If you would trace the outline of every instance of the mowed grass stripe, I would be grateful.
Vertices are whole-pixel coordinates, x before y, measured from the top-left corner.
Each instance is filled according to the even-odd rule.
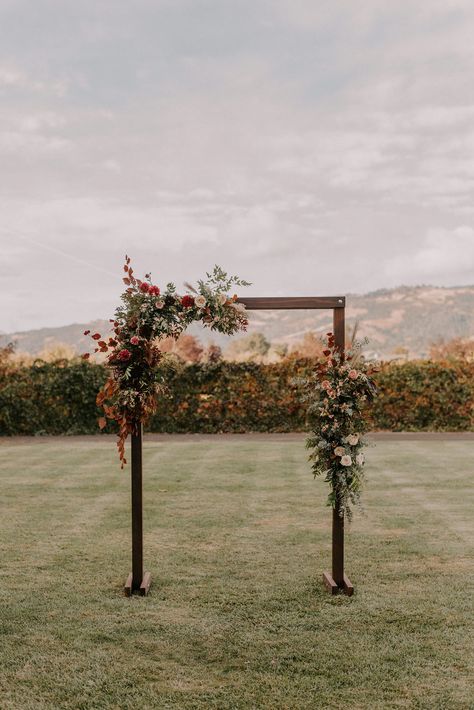
[[[3,497],[0,524],[3,566],[0,606],[0,687],[3,708],[180,708],[472,708],[472,580],[472,442],[381,442],[368,452],[366,516],[357,515],[347,535],[347,570],[357,587],[354,598],[326,596],[320,581],[322,570],[330,565],[330,512],[325,506],[326,486],[312,479],[301,442],[221,441],[144,443],[145,560],[155,579],[150,597],[125,599],[120,592],[130,565],[129,471],[120,471],[111,442],[73,442],[24,446],[4,445],[0,472]]]

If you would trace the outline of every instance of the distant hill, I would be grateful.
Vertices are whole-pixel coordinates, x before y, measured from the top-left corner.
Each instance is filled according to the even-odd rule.
[[[358,338],[369,338],[369,349],[374,356],[385,359],[394,357],[396,349],[405,348],[410,358],[427,357],[431,343],[441,339],[449,340],[455,337],[474,337],[474,286],[447,288],[426,286],[414,287],[402,287],[385,289],[362,295],[349,294],[346,299],[346,319],[350,328],[359,323]],[[332,316],[328,311],[257,311],[252,316],[252,328],[264,333],[270,341],[286,343],[290,345],[300,339],[305,331],[314,330],[324,333],[331,328]]]
[[[359,336],[370,338],[369,349],[374,356],[386,359],[394,357],[397,348],[405,348],[409,357],[427,357],[430,344],[442,338],[446,340],[456,337],[474,337],[474,286],[447,288],[426,286],[385,289],[362,295],[348,295],[346,303],[347,322],[350,327],[359,322]],[[249,331],[261,331],[272,343],[286,343],[290,345],[298,341],[306,331],[311,330],[324,333],[331,327],[331,313],[326,311],[257,311],[250,313]],[[45,348],[59,342],[74,347],[79,354],[90,347],[90,340],[82,334],[85,329],[107,333],[110,325],[107,320],[98,320],[91,323],[79,324],[0,335],[0,344],[15,341],[18,351],[36,354]],[[191,331],[203,341],[211,340],[225,346],[230,339],[194,326]]]

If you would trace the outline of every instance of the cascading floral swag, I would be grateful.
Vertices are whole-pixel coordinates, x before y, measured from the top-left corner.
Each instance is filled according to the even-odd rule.
[[[105,416],[99,419],[100,429],[106,427],[106,418],[117,421],[119,428],[117,445],[122,468],[126,462],[125,455],[125,442],[129,434],[135,431],[138,423],[145,423],[156,409],[158,397],[166,392],[167,361],[159,347],[160,340],[168,337],[177,338],[193,321],[201,321],[206,327],[227,334],[232,334],[240,330],[245,330],[248,323],[244,305],[237,302],[237,295],[227,295],[233,286],[246,286],[251,285],[235,276],[229,276],[218,266],[203,280],[197,281],[197,289],[186,283],[188,293],[182,296],[178,294],[174,283],[168,283],[164,292],[151,282],[151,274],[146,274],[144,281],[137,279],[130,264],[130,258],[126,256],[124,268],[126,275],[123,280],[127,288],[121,297],[123,304],[116,309],[115,318],[110,320],[113,325],[113,335],[104,340],[99,332],[91,334],[96,346],[94,352],[108,353],[106,362],[112,373],[97,396],[97,404],[103,408]],[[87,352],[83,357],[87,359],[91,356]]]
[[[302,399],[307,405],[308,417],[312,432],[306,443],[307,448],[312,450],[309,458],[314,476],[325,475],[324,480],[330,484],[328,503],[333,509],[337,506],[341,516],[345,516],[350,520],[352,516],[351,506],[359,503],[362,484],[364,476],[363,469],[365,459],[361,449],[366,445],[363,434],[368,429],[363,409],[376,396],[376,388],[371,376],[377,368],[366,362],[361,355],[361,344],[357,343],[343,352],[336,346],[334,335],[328,332],[324,360],[317,364],[311,377],[299,380],[303,393]]]

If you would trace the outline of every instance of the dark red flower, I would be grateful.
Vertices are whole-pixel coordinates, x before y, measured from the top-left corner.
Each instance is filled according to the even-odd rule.
[[[149,287],[148,283],[144,282],[143,281],[140,285],[140,290],[145,293],[149,292]]]
[[[129,350],[125,349],[124,349],[120,351],[117,356],[118,358],[119,359],[123,361],[128,361],[129,360],[131,356],[131,352]]]
[[[90,332],[90,330],[86,330],[85,332],[84,330],[84,335],[88,335]]]
[[[130,340],[130,343],[133,345],[138,345],[139,343],[139,338],[136,336],[132,336]]]
[[[83,359],[88,359],[90,358],[90,354],[88,353],[84,353],[82,356]]]
[[[158,286],[152,285],[149,289],[149,293],[153,295],[158,296],[160,295],[160,290]]]
[[[185,308],[189,308],[194,306],[194,299],[191,295],[186,295],[182,297],[181,301],[181,305]]]
[[[323,353],[327,358],[331,353],[331,351],[327,349],[323,351]]]
[[[94,340],[99,340],[101,339],[101,335],[98,333],[96,333],[91,336]]]

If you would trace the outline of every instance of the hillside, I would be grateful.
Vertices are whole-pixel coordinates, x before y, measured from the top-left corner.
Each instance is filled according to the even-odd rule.
[[[364,295],[348,295],[346,312],[349,326],[359,323],[359,335],[370,339],[369,349],[376,357],[387,358],[393,357],[397,348],[406,348],[410,357],[426,357],[430,344],[442,338],[446,340],[456,337],[474,337],[474,286],[448,288],[425,286],[381,290]],[[250,313],[250,331],[261,331],[272,342],[291,344],[298,341],[304,332],[311,330],[326,332],[331,326],[331,312],[321,311],[259,311]],[[107,332],[109,324],[106,320],[98,320],[91,323],[69,325],[56,328],[45,328],[0,336],[0,345],[12,341],[16,343],[17,350],[35,354],[48,346],[58,342],[70,345],[79,353],[88,349],[90,340],[82,334],[85,329],[97,330],[103,333]],[[230,339],[209,332],[195,326],[190,330],[204,341],[212,340],[224,346]]]

